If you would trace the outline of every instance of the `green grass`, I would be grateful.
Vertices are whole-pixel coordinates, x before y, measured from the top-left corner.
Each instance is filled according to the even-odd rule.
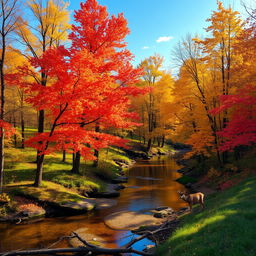
[[[58,184],[56,184],[52,182],[44,181],[41,187],[39,188],[35,187],[30,183],[22,182],[24,183],[17,183],[13,185],[12,193],[18,195],[22,195],[26,196],[31,197],[38,200],[43,201],[53,202],[59,204],[63,204],[63,203],[72,201],[75,202],[81,201],[81,200],[86,198],[82,196],[73,191],[66,188]]]
[[[96,179],[90,178],[89,180],[82,176],[77,174],[70,174],[70,171],[63,171],[63,172],[59,174],[54,176],[51,180],[53,182],[61,185],[68,188],[72,188],[77,189],[82,192],[83,191],[87,191],[85,192],[91,191],[95,189],[99,190],[97,191],[104,190],[105,186],[104,182],[100,181],[101,180],[96,181]]]
[[[110,149],[101,151],[100,154],[98,167],[92,167],[92,161],[85,161],[81,159],[80,174],[75,174],[71,172],[72,166],[72,154],[66,154],[66,161],[62,163],[62,152],[55,153],[57,154],[45,156],[45,159],[43,169],[43,185],[39,188],[32,186],[35,179],[36,161],[36,150],[31,148],[19,149],[21,148],[6,148],[5,153],[6,153],[5,164],[4,179],[5,191],[14,198],[13,195],[19,195],[38,200],[62,205],[67,202],[76,202],[85,199],[84,194],[96,190],[103,193],[106,189],[108,180],[115,178],[119,175],[120,167],[116,164],[114,160],[120,160],[128,164],[132,162],[121,149],[113,148],[111,147]],[[8,204],[8,207],[0,207],[0,217],[4,217],[15,208]],[[15,204],[14,199],[11,203]],[[93,209],[88,206],[88,209]]]
[[[90,191],[93,189],[104,189],[105,183],[95,177],[90,165],[87,169],[86,163],[82,162],[81,167],[81,175],[73,174],[71,172],[72,165],[71,159],[72,155],[67,155],[67,159],[65,163],[61,162],[62,156],[61,152],[50,156],[46,156],[44,165],[43,180],[50,181],[57,183],[69,188],[75,188],[79,190],[83,190]],[[36,151],[30,148],[27,148],[20,151],[19,157],[20,155],[19,161],[13,163],[9,168],[8,164],[5,170],[5,179],[4,177],[5,184],[10,184],[19,182],[30,181],[34,181],[35,177],[36,164],[32,162],[36,159]]]
[[[125,154],[123,150],[112,147],[111,148],[100,151],[99,164],[97,168],[93,167],[91,161],[85,161],[81,159],[81,165],[80,169],[81,175],[71,173],[72,165],[72,154],[66,154],[66,161],[62,163],[62,153],[60,152],[53,155],[45,156],[43,176],[43,180],[47,181],[51,181],[69,188],[75,189],[81,192],[86,192],[94,190],[104,191],[106,186],[106,181],[118,177],[120,168],[113,160],[121,160],[130,165],[131,161]],[[20,149],[14,148],[6,148],[6,156],[4,178],[5,185],[21,182],[34,182],[36,165],[35,161],[36,157],[36,151],[31,148]]]
[[[200,212],[197,206],[193,213],[182,217],[182,224],[180,228],[176,230],[172,236],[157,250],[156,255],[186,256],[234,256],[256,256],[256,245],[255,241],[256,235],[256,176],[249,178],[235,186],[222,192],[217,193],[206,198],[206,209]]]
[[[92,166],[93,161],[85,161],[81,158],[80,175],[71,173],[72,165],[72,154],[66,154],[66,161],[62,163],[62,152],[58,152],[53,155],[49,155],[45,157],[43,169],[43,181],[52,182],[59,185],[57,188],[65,188],[72,189],[77,195],[97,190],[101,192],[105,191],[108,181],[117,177],[120,175],[120,166],[115,162],[121,162],[129,165],[133,162],[126,154],[124,150],[116,147],[110,147],[107,149],[100,150],[98,168]],[[35,179],[36,162],[35,164],[36,156],[36,149],[28,148],[23,149],[10,147],[5,150],[6,157],[5,160],[4,185],[8,185],[20,184],[24,195],[26,190],[28,190],[29,194],[39,193],[31,187],[21,185],[24,184],[32,184]],[[28,138],[38,131],[33,128],[27,128],[25,131],[25,137]],[[131,143],[131,149],[134,149],[135,145],[140,148],[141,146],[137,140],[133,140]],[[52,196],[52,193],[45,193],[47,195]],[[44,190],[42,187],[42,193],[44,194]],[[166,148],[158,150],[167,150]],[[18,145],[20,145],[20,141],[18,141]],[[54,193],[58,190],[56,189]]]

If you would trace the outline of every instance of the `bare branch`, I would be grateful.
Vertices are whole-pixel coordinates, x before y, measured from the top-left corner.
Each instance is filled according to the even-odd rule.
[[[246,1],[241,1],[241,3],[244,8],[246,12],[249,16],[250,17],[255,20],[256,20],[255,11],[256,10],[252,8],[247,6],[245,2]]]

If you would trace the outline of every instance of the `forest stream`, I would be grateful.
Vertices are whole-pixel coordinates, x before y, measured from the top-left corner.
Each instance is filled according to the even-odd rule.
[[[175,181],[181,175],[175,171],[180,168],[171,156],[155,157],[146,161],[139,161],[127,172],[128,182],[125,189],[121,191],[120,197],[116,198],[117,204],[110,208],[93,211],[87,214],[77,216],[46,218],[39,222],[28,224],[22,224],[18,225],[10,224],[0,224],[0,252],[21,249],[46,248],[56,241],[62,236],[70,235],[72,231],[82,228],[87,228],[88,232],[104,239],[107,247],[119,247],[129,242],[135,236],[129,231],[118,231],[108,228],[104,223],[104,217],[112,213],[122,211],[141,211],[151,209],[162,206],[167,206],[171,207],[175,210],[185,206],[184,202],[179,199],[177,191],[183,189],[183,186]],[[145,239],[135,244],[134,248],[141,251],[147,244],[154,244],[150,241]],[[67,247],[70,245],[65,241],[58,243],[57,247]]]

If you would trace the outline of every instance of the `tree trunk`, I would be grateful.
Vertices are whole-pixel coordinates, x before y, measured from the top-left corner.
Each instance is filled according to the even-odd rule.
[[[80,161],[81,157],[79,150],[78,152],[76,152],[73,162],[73,166],[71,172],[77,174],[79,174],[80,165]]]
[[[39,112],[38,123],[38,132],[40,133],[44,132],[44,110],[40,110]]]
[[[24,150],[25,146],[25,142],[24,144],[25,138],[25,124],[23,110],[21,112],[21,135],[22,139],[21,144],[21,148],[23,148]]]
[[[2,193],[3,187],[3,176],[4,172],[3,174],[4,166],[4,132],[3,128],[0,128],[0,134],[1,132],[0,141],[0,193]]]
[[[99,151],[98,150],[94,150],[94,155],[96,158],[93,162],[93,167],[97,167],[98,165]]]
[[[44,156],[45,156],[43,153],[42,155],[38,155],[37,158],[37,163],[36,176],[34,186],[36,187],[40,187],[42,184],[42,180],[43,168]]]
[[[163,135],[162,138],[161,146],[163,149],[165,142],[165,135]]]
[[[93,163],[93,167],[97,167],[98,165],[98,163],[99,151],[95,149],[94,151],[94,155],[96,158]],[[100,132],[100,128],[98,123],[96,123],[95,130],[95,132]]]
[[[159,137],[157,137],[157,142],[159,148],[161,144],[161,138]]]
[[[223,164],[226,164],[228,161],[228,152],[226,151],[222,153],[222,160]]]
[[[36,161],[37,163],[36,176],[34,185],[37,187],[39,187],[40,186],[42,181],[43,163],[44,159],[44,155],[40,155],[40,151],[38,149],[37,151],[37,157]],[[44,130],[44,110],[40,110],[39,112],[38,123],[38,133],[42,133]]]
[[[238,161],[241,157],[240,152],[241,154],[240,149],[240,147],[238,146],[239,147],[235,147],[234,150],[234,156],[236,161]]]
[[[5,98],[5,88],[4,69],[5,56],[6,46],[6,40],[5,35],[2,34],[1,36],[2,42],[2,47],[0,65],[0,72],[1,88],[1,92],[0,119],[3,120],[4,118]],[[4,138],[5,132],[4,134],[4,130],[1,126],[0,131],[0,193],[2,192],[3,186],[3,181],[4,163]],[[4,27],[2,27],[2,32],[4,32]]]
[[[40,151],[37,151],[37,162],[36,177],[35,184],[37,187],[37,184],[41,184],[42,180],[43,165],[44,157],[41,157],[40,155]],[[38,133],[43,133],[44,131],[44,127],[45,111],[43,110],[39,110],[38,123]],[[42,86],[46,86],[46,74],[42,72],[41,75],[41,84]],[[45,49],[43,49],[43,52],[45,52]]]
[[[14,137],[14,145],[16,149],[17,147],[17,136],[15,132]],[[16,127],[16,120],[14,114],[13,116],[13,125],[15,129]],[[10,121],[10,123],[11,123],[11,122]]]
[[[152,140],[153,139],[149,138],[147,146],[147,153],[151,148]]]
[[[62,162],[65,162],[66,160],[66,151],[64,149],[63,152]]]

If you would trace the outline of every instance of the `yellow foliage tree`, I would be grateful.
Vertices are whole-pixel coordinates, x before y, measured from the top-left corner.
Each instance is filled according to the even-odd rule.
[[[171,89],[173,84],[173,80],[170,74],[162,69],[163,57],[156,55],[150,57],[141,62],[140,67],[144,68],[144,74],[141,81],[138,86],[147,87],[150,89],[148,94],[141,97],[134,102],[136,106],[137,111],[140,115],[141,120],[144,125],[137,129],[138,135],[144,139],[145,144],[147,140],[147,150],[149,151],[151,147],[152,143],[157,142],[158,146],[164,146],[165,138],[169,131],[172,127],[169,122],[170,117],[170,112],[167,106],[171,101]]]
[[[219,150],[219,146],[222,140],[217,133],[224,128],[229,117],[229,113],[226,111],[217,115],[212,115],[210,110],[220,105],[219,98],[220,95],[228,95],[235,90],[233,69],[239,61],[240,57],[235,51],[235,45],[237,44],[239,36],[243,30],[242,22],[238,15],[239,13],[232,10],[232,8],[225,8],[221,2],[218,2],[218,6],[217,11],[214,11],[209,20],[210,24],[206,30],[210,36],[202,40],[189,36],[178,45],[175,52],[176,59],[180,64],[181,68],[179,77],[175,84],[174,94],[177,111],[176,114],[178,123],[180,127],[176,129],[185,134],[184,141],[192,145],[194,150],[188,155],[208,155],[216,151],[220,164],[225,161],[226,156],[222,153],[222,158]]]

